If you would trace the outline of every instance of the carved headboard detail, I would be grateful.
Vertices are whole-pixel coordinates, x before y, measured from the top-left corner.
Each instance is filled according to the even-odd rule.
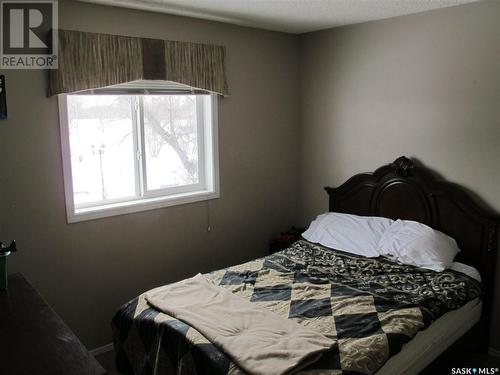
[[[478,203],[460,186],[437,178],[433,172],[403,156],[389,164],[381,167],[374,172],[355,175],[337,188],[326,187],[329,197],[329,210],[366,216],[378,216],[419,221],[445,233],[456,239],[461,251],[455,260],[474,266],[480,271],[485,290],[483,301],[482,325],[488,329],[490,320],[494,278],[498,245],[498,234],[500,217],[490,209]]]

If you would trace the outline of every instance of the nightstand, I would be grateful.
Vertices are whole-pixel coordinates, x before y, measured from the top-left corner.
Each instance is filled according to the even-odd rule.
[[[301,235],[305,230],[305,228],[299,228],[292,226],[289,230],[285,232],[281,232],[279,236],[269,241],[269,253],[272,254],[285,249],[292,245],[293,243],[302,238]]]

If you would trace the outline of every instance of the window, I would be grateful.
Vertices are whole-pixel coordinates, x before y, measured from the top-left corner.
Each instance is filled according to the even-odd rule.
[[[135,83],[87,92],[59,96],[62,150],[68,223],[209,199],[218,197],[217,114],[217,96],[170,86],[165,87],[158,84],[152,88],[142,89],[143,83]]]

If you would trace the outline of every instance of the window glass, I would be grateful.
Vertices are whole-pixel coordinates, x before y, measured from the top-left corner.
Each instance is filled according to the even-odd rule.
[[[193,95],[149,95],[142,97],[144,118],[145,148],[144,152],[146,169],[147,185],[148,190],[162,189],[181,186],[199,184],[197,107],[197,97]]]
[[[132,196],[136,194],[134,166],[134,151],[131,97],[126,95],[73,95],[68,97],[69,133],[74,199],[75,205],[79,205],[92,202],[103,202]]]

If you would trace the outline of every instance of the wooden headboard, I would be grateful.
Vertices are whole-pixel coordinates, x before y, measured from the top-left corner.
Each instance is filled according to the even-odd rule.
[[[484,287],[482,322],[483,329],[489,330],[498,244],[498,234],[500,219],[492,210],[479,203],[468,194],[465,189],[455,184],[438,179],[431,171],[403,156],[388,165],[382,166],[374,172],[355,175],[337,188],[326,187],[329,197],[329,211],[348,213],[366,216],[380,216],[389,218],[414,220],[430,226],[456,239],[461,251],[457,256],[456,260],[476,267],[481,274]]]

